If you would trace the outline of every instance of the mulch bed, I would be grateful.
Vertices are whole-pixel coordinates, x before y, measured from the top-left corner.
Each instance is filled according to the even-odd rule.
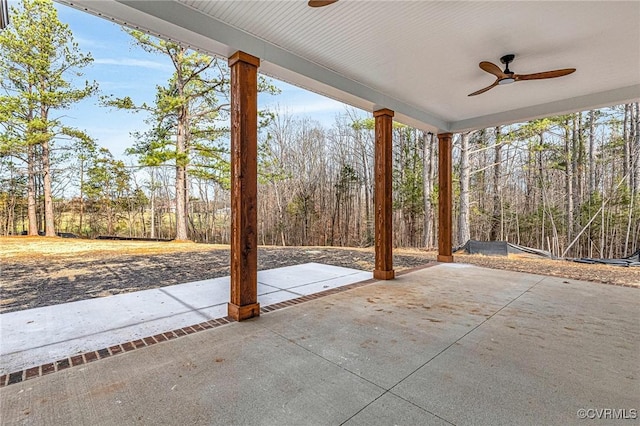
[[[2,284],[0,313],[4,313],[104,296],[162,287],[176,284],[229,276],[229,250],[213,250],[209,251],[180,252],[169,254],[108,256],[98,259],[82,256],[74,260],[64,259],[33,260],[23,259],[19,262],[1,262],[2,279],[7,285]],[[260,270],[269,269],[313,262],[369,271],[374,268],[374,252],[348,249],[287,247],[281,248],[260,248],[258,263]],[[397,271],[424,265],[429,262],[424,256],[394,255],[394,267]]]

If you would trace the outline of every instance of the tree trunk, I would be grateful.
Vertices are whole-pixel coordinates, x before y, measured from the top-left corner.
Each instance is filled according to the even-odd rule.
[[[630,163],[631,142],[630,135],[630,127],[634,125],[632,122],[630,123],[632,116],[632,104],[626,104],[624,112],[623,129],[623,161],[622,163],[623,169],[622,173],[628,188],[631,188]]]
[[[425,248],[429,249],[434,246],[434,224],[433,224],[435,212],[431,199],[434,185],[434,174],[435,164],[434,160],[435,156],[433,147],[434,135],[430,133],[423,132],[424,145],[423,148],[423,190],[424,216],[425,237],[424,242]]]
[[[15,213],[16,199],[17,189],[15,185],[16,181],[14,174],[14,168],[12,167],[8,170],[10,170],[10,176],[9,183],[10,181],[9,197],[7,201],[7,211],[5,231],[5,236],[14,235],[16,234],[16,228]]]
[[[15,235],[15,207],[16,201],[15,192],[14,188],[11,188],[11,194],[7,200],[6,221],[5,230],[4,235],[7,236],[11,235]]]
[[[640,103],[636,102],[635,105],[635,112],[633,121],[635,130],[634,132],[633,157],[633,167],[635,170],[635,176],[633,188],[636,195],[640,195]]]
[[[573,144],[576,151],[574,151],[574,183],[574,211],[579,211],[583,200],[584,188],[584,167],[585,157],[584,134],[582,115],[582,113],[577,113],[577,124],[574,120],[574,132],[577,132],[577,136],[574,137],[574,141],[577,145]],[[579,231],[579,223],[576,223],[577,229],[571,230],[574,234]]]
[[[278,212],[278,225],[280,236],[282,246],[287,246],[287,242],[285,236],[285,224],[286,220],[285,216],[285,212],[281,202],[280,195],[278,188],[278,183],[274,181],[273,183],[274,191],[274,196],[276,200]]]
[[[187,196],[186,183],[187,185],[186,166],[186,137],[187,127],[185,122],[187,113],[183,107],[179,116],[177,125],[176,148],[176,180],[175,185],[176,191],[175,195],[176,201],[176,240],[188,240],[187,229]]]
[[[115,234],[114,229],[114,223],[113,216],[114,216],[112,204],[112,200],[109,198],[105,198],[105,203],[106,207],[105,209],[107,213],[107,234],[109,235],[113,235]]]
[[[458,220],[458,245],[464,245],[470,238],[470,193],[469,195],[470,178],[469,147],[470,133],[461,133],[460,144],[460,203]]]
[[[565,138],[564,149],[565,171],[565,186],[566,208],[566,233],[567,241],[570,241],[572,236],[574,224],[573,186],[573,172],[572,157],[571,140],[569,133],[569,125],[567,121],[565,124]]]
[[[540,217],[541,217],[540,224],[540,238],[539,247],[544,250],[545,244],[545,219],[546,211],[544,191],[545,191],[544,178],[543,170],[544,171],[542,150],[544,146],[544,133],[540,131],[539,135],[539,144],[540,148],[537,153],[538,173],[540,193],[540,201],[539,205],[542,207]],[[549,246],[549,252],[551,249]]]
[[[78,235],[82,235],[83,226],[84,208],[84,194],[83,190],[84,186],[84,154],[80,154],[80,166],[79,195],[80,209],[79,214],[79,218]]]
[[[42,143],[42,159],[43,181],[43,190],[45,209],[45,236],[52,237],[56,235],[54,223],[54,218],[52,194],[52,181],[50,165],[50,151],[49,140]]]
[[[499,241],[503,240],[502,223],[501,192],[502,166],[502,152],[501,154],[502,144],[500,131],[500,127],[496,127],[495,132],[496,138],[494,147],[493,188],[493,207],[490,240],[495,241]]]
[[[175,184],[176,190],[176,240],[188,240],[188,211],[187,170],[188,158],[189,154],[188,150],[189,128],[189,108],[187,104],[182,104],[178,110],[177,126],[176,145],[176,180]],[[185,81],[183,81],[182,67],[176,65],[176,84],[179,97],[184,100]],[[181,47],[178,55],[180,64],[187,48]]]
[[[28,159],[27,166],[28,170],[27,183],[27,192],[28,214],[28,236],[38,236],[38,226],[36,196],[36,188],[35,165],[36,160],[35,149],[34,145],[28,145]]]
[[[635,126],[634,138],[635,142],[633,146],[633,151],[634,153],[633,158],[635,173],[634,186],[634,190],[635,194],[640,195],[640,103],[636,102],[635,107],[634,122]]]
[[[480,212],[488,212],[487,189],[488,184],[486,170],[490,167],[489,165],[487,133],[486,129],[482,129],[476,139],[478,147],[478,154],[474,156],[474,163],[477,163],[474,180],[476,182],[474,191],[477,195],[477,205]],[[474,230],[473,238],[478,239],[488,239],[490,235],[491,224],[490,220],[482,220]],[[484,213],[483,219],[489,215]]]
[[[156,218],[155,199],[156,192],[155,171],[156,170],[152,169],[150,175],[151,175],[150,206],[150,238],[156,238],[156,229],[155,222]]]
[[[365,200],[365,237],[364,241],[366,246],[373,244],[373,221],[371,217],[370,185],[369,172],[369,167],[367,159],[367,151],[365,146],[362,142],[360,132],[357,135],[361,151],[363,184]]]
[[[595,147],[595,113],[592,109],[589,113],[589,173],[589,195],[593,194],[596,188],[595,174],[595,155],[594,151]]]
[[[536,204],[535,161],[536,154],[534,149],[536,145],[534,143],[530,143],[527,148],[526,177],[526,187],[524,203],[524,210],[525,214],[530,214],[534,212]]]

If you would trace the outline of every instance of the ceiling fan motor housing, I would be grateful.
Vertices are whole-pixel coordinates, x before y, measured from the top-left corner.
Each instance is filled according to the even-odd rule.
[[[514,54],[507,54],[500,58],[501,63],[508,65],[508,64],[514,60],[515,56]]]

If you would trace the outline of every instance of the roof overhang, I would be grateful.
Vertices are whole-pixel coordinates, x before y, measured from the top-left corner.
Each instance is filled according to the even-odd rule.
[[[368,111],[384,108],[394,110],[396,121],[434,132],[458,132],[530,120],[536,118],[637,101],[640,93],[640,1],[567,2],[521,1],[482,2],[412,1],[341,1],[323,8],[309,8],[304,0],[291,1],[105,0],[59,0],[64,3],[164,38],[175,40],[200,51],[224,57],[240,50],[262,59],[260,72]],[[491,83],[495,78],[478,68],[478,62],[485,60],[499,64],[499,56],[515,52],[516,58],[510,69],[526,73],[573,67],[578,69],[575,74],[551,80],[529,81],[495,89],[473,98],[466,95]]]

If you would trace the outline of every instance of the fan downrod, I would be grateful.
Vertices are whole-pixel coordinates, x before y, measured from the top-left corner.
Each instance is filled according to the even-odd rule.
[[[505,68],[504,73],[505,74],[510,76],[514,74],[509,68],[509,64],[514,60],[515,56],[514,54],[507,54],[500,58],[501,63],[505,64]],[[506,84],[514,82],[514,80],[510,77],[508,77],[500,80],[499,84]]]

